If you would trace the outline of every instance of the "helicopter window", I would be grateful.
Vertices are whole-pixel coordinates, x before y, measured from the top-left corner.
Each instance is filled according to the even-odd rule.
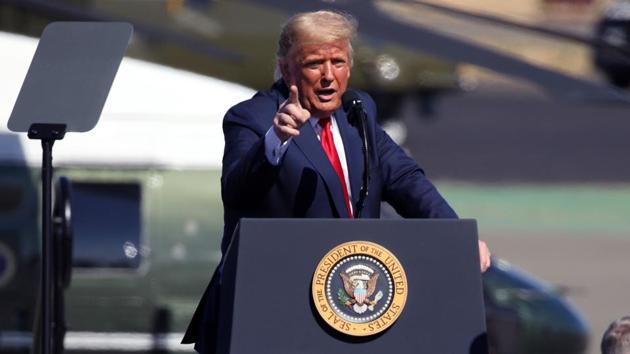
[[[128,269],[138,268],[141,262],[141,190],[140,185],[133,183],[85,183],[74,181],[72,187],[73,256],[73,266],[81,268],[107,268]]]
[[[23,190],[22,186],[18,185],[6,184],[0,184],[0,194],[3,198],[0,198],[0,214],[10,213],[15,210],[19,207],[23,197]]]

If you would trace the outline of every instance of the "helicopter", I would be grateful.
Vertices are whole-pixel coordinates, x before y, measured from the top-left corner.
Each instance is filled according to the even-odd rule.
[[[57,211],[68,204],[73,225],[71,242],[59,246],[66,254],[61,291],[65,292],[65,351],[106,353],[129,352],[192,352],[192,347],[178,344],[211,272],[220,259],[219,247],[223,221],[219,185],[222,149],[221,123],[223,114],[229,106],[251,96],[255,91],[244,86],[163,66],[126,58],[122,64],[97,128],[88,134],[69,135],[57,145],[55,152]],[[39,249],[38,200],[39,150],[37,144],[7,130],[5,120],[0,126],[0,186],[0,307],[0,353],[26,353],[32,349],[33,326],[36,316],[37,281],[39,273]],[[489,344],[492,353],[581,353],[586,346],[587,326],[578,311],[553,288],[510,265],[507,261],[495,258],[492,266],[483,276]],[[2,97],[8,97],[0,111],[3,120],[7,118],[37,40],[16,35],[2,34],[4,75]],[[177,91],[177,87],[191,88],[185,92]],[[57,219],[65,217],[57,212]]]

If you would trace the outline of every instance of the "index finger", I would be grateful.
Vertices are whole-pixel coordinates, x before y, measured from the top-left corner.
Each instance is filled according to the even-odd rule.
[[[296,104],[300,106],[301,108],[301,105],[299,101],[299,94],[298,89],[296,85],[291,85],[290,90],[290,95],[288,101],[290,103]]]

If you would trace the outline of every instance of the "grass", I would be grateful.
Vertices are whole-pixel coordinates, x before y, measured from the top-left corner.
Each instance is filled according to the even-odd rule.
[[[439,189],[462,218],[476,218],[481,228],[487,229],[523,231],[548,231],[590,234],[604,233],[609,234],[619,234],[630,238],[630,184],[617,184],[613,185],[599,184],[555,185],[521,184],[490,185],[471,184],[447,181],[437,182]]]

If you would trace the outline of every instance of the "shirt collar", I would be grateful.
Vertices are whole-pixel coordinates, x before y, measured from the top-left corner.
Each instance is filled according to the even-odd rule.
[[[312,116],[309,118],[309,122],[313,128],[315,128],[317,132],[319,128],[319,126],[318,121],[319,123],[319,118],[313,117]],[[336,120],[335,119],[334,114],[332,114],[330,118],[331,118],[331,123]]]

